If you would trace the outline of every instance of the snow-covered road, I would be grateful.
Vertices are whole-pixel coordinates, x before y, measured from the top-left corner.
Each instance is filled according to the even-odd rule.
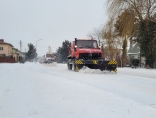
[[[87,69],[76,72],[67,70],[66,64],[59,64],[55,67],[51,67],[40,64],[28,63],[23,64],[0,64],[0,118],[25,118],[29,117],[38,118],[156,118],[156,70],[139,69],[125,68],[119,68],[117,74],[105,72],[101,72],[97,70],[93,70]]]

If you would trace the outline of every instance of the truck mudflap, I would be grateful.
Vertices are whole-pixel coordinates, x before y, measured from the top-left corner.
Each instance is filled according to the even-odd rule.
[[[110,61],[102,60],[86,60],[76,59],[74,63],[76,71],[78,71],[84,66],[86,66],[92,69],[100,69],[102,71],[106,70],[110,71],[114,71],[116,74],[117,70],[117,62],[114,60]]]

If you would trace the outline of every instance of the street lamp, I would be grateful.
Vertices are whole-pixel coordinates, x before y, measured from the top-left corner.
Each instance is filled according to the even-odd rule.
[[[36,54],[37,52],[37,45],[38,41],[43,40],[44,39],[40,39],[36,41]]]
[[[37,55],[37,45],[38,41],[42,40],[44,39],[40,39],[36,41],[36,47],[35,45],[36,49],[36,57]],[[36,60],[35,58],[35,62],[36,64]]]

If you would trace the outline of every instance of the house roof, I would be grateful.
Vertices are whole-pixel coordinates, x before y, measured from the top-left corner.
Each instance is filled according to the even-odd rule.
[[[4,39],[0,39],[0,44],[10,45],[10,46],[14,47],[12,44],[4,42]]]
[[[19,50],[16,48],[11,48],[13,49],[17,51]]]
[[[139,48],[138,43],[136,43],[128,50],[127,54],[139,54],[140,52],[140,46]]]

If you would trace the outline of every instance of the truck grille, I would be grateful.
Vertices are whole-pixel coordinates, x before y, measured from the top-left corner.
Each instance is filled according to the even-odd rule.
[[[80,53],[79,56],[79,58],[86,60],[91,59],[97,59],[101,57],[101,53]]]

